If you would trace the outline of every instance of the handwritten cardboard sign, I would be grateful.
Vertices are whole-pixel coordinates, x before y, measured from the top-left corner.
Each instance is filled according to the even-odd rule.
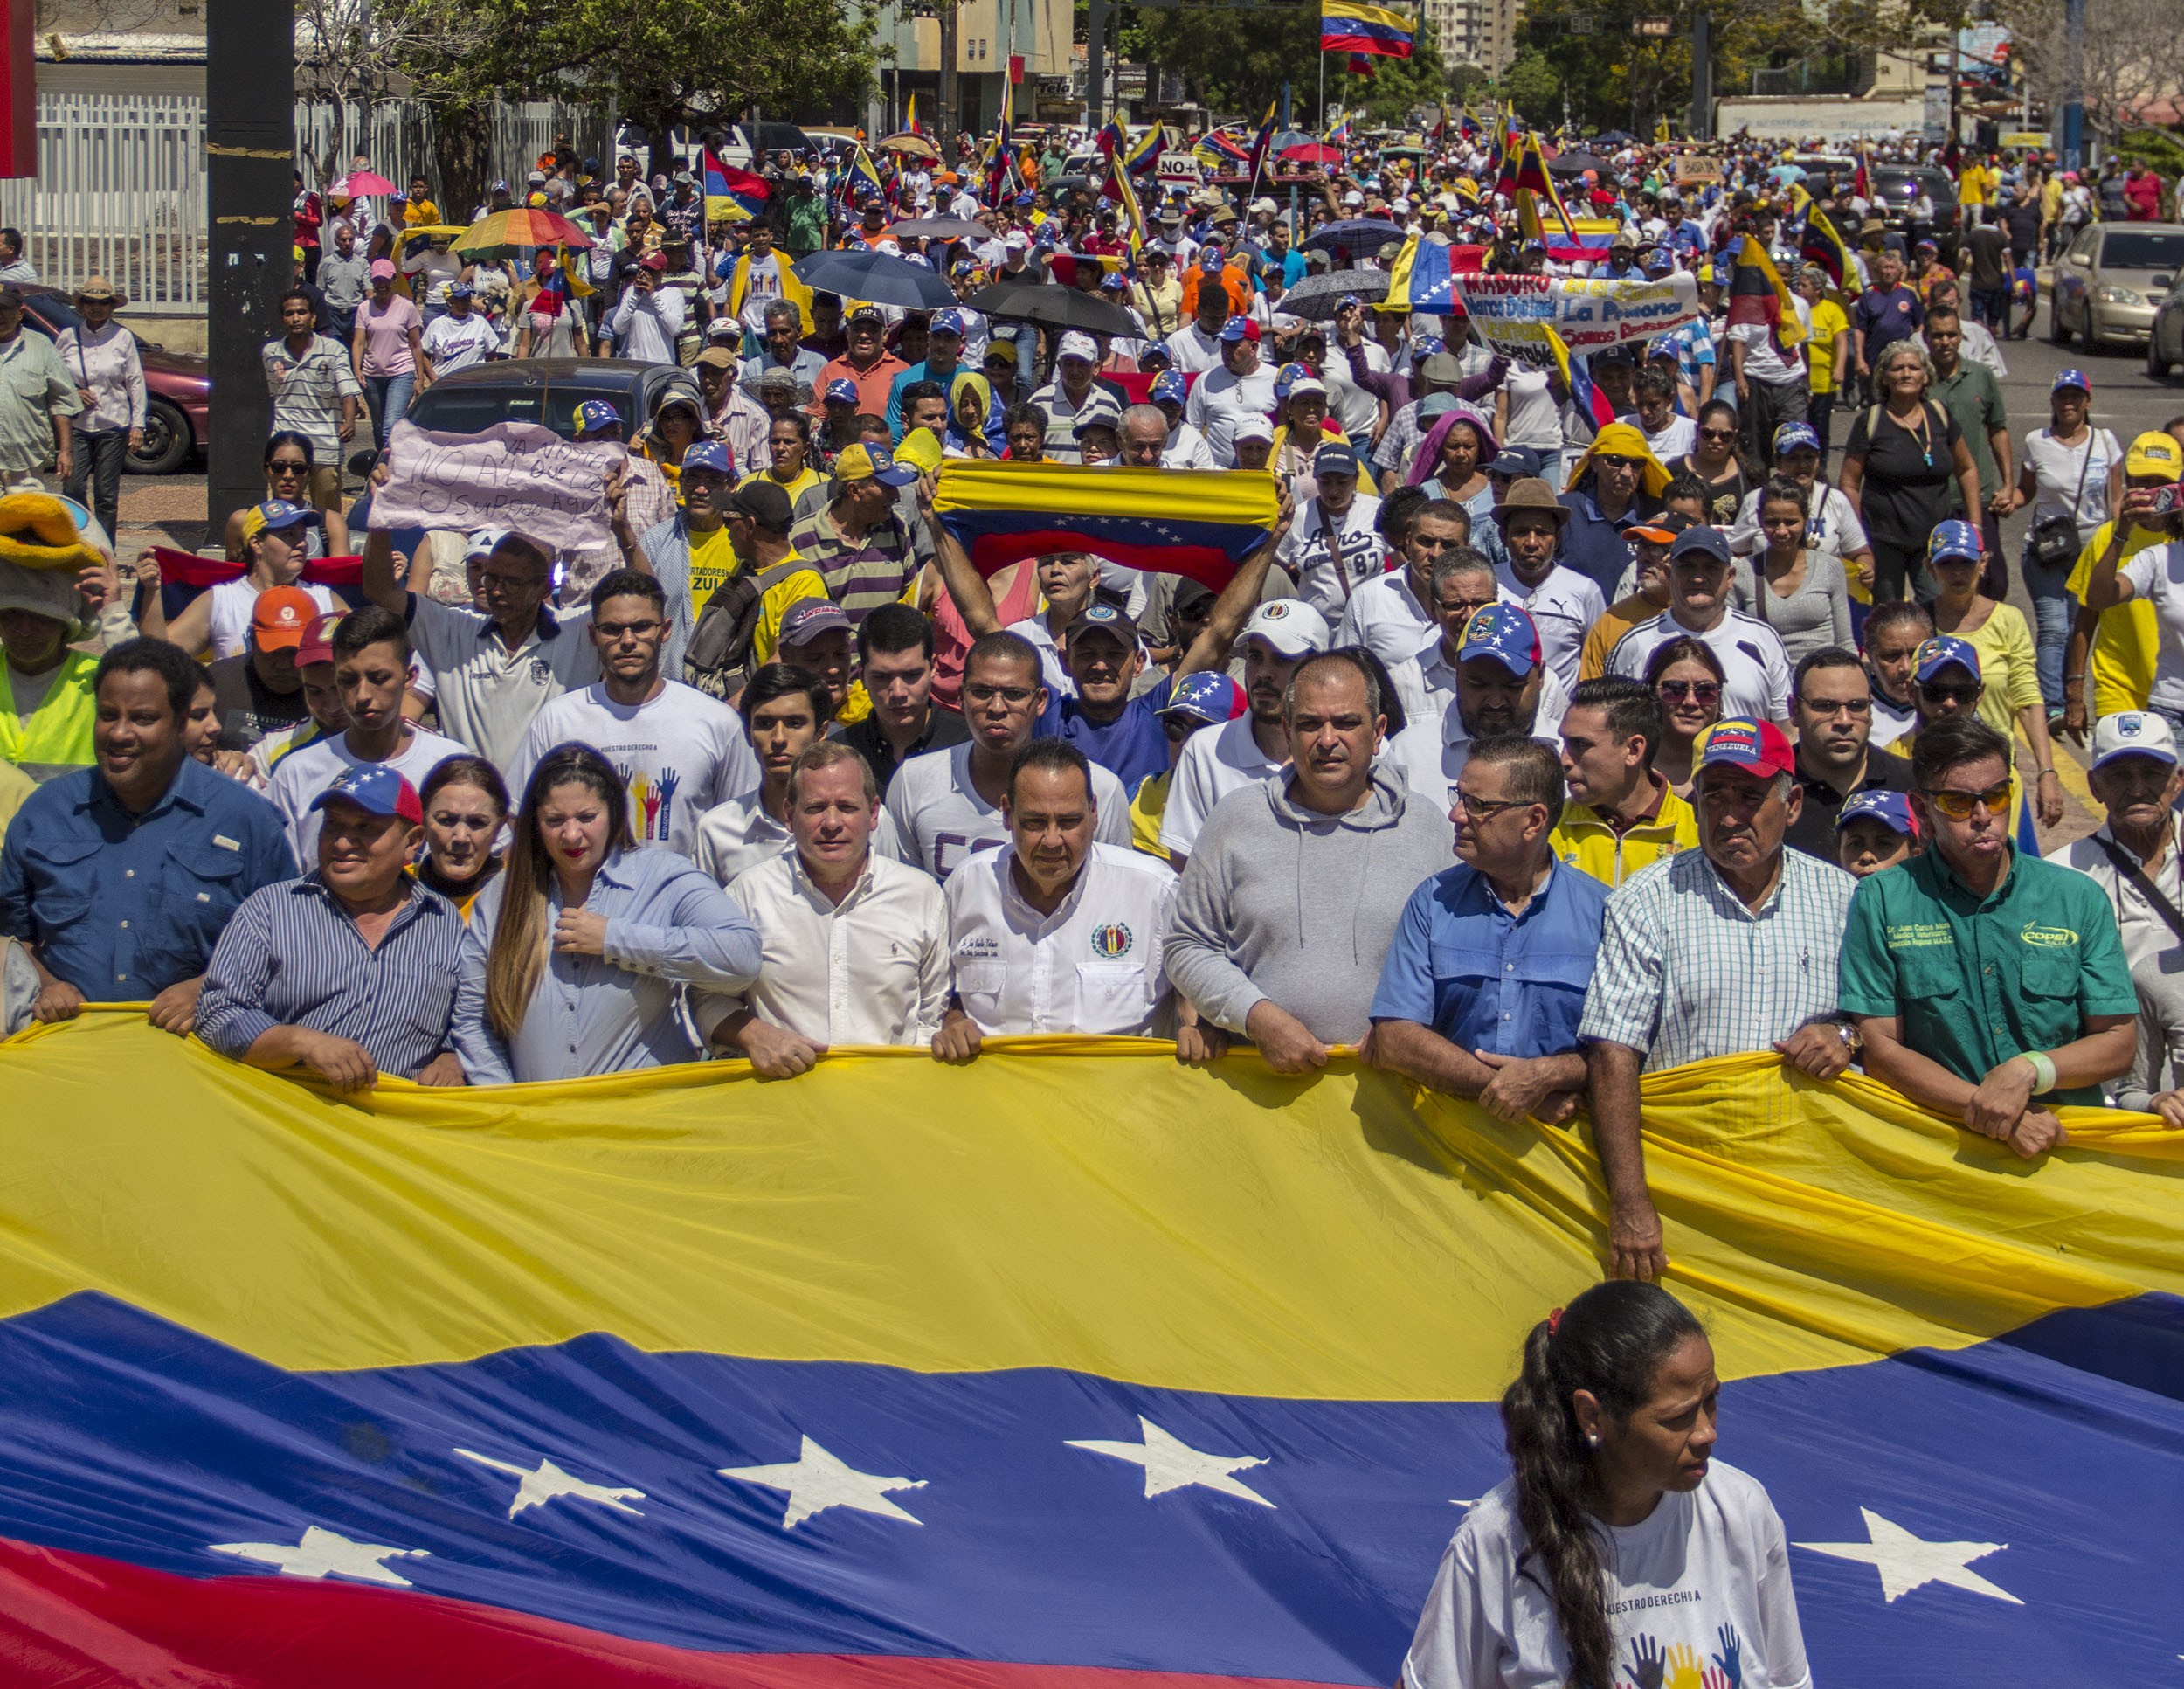
[[[614,544],[604,488],[607,477],[627,459],[627,448],[619,441],[570,442],[537,423],[504,422],[474,433],[434,433],[404,421],[396,423],[388,443],[391,479],[372,495],[370,521],[372,529],[473,530],[483,527],[508,527],[556,551],[594,550]]]

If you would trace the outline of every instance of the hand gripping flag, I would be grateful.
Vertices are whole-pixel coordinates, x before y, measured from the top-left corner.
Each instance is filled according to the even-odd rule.
[[[1324,0],[1320,46],[1323,52],[1345,52],[1357,55],[1374,55],[1408,58],[1412,53],[1417,26],[1416,15],[1355,0]]]
[[[1310,1078],[1279,1077],[1244,1048],[1201,1071],[1155,1040],[995,1039],[964,1069],[912,1050],[833,1049],[801,1079],[767,1086],[730,1061],[487,1091],[381,1084],[352,1095],[232,1063],[121,1010],[98,1008],[0,1044],[10,1142],[0,1205],[0,1651],[9,1689],[159,1682],[218,1689],[461,1689],[485,1683],[626,1689],[1279,1689],[1394,1683],[1439,1557],[1467,1508],[1508,1477],[1496,1404],[1533,1324],[1600,1277],[1608,1215],[1587,1126],[1510,1124],[1337,1055]],[[2167,1684],[2184,1648],[2172,1554],[2184,1480],[2184,1136],[2150,1117],[2067,1108],[2070,1148],[2031,1164],[1856,1075],[1812,1083],[1766,1051],[1646,1076],[1646,1173],[1666,1231],[1669,1287],[1707,1322],[1723,1386],[1717,1456],[1761,1482],[1780,1515],[1814,1682],[1868,1689]],[[1630,1647],[1696,1686],[1702,1658],[1737,1655],[1682,1583],[1618,1617]],[[1108,965],[1139,955],[1150,936],[1107,927],[1096,947]]]
[[[981,573],[988,576],[1012,562],[1060,550],[1082,550],[1131,568],[1186,576],[1217,590],[1265,540],[1278,516],[1278,499],[1271,476],[1254,471],[1189,471],[951,460],[941,468],[934,509]]]

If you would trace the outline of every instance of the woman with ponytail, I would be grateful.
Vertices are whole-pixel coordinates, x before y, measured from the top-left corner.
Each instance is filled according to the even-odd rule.
[[[1404,1666],[1404,1689],[1645,1689],[1720,1680],[1744,1689],[1804,1689],[1811,1683],[1789,1575],[1784,1527],[1760,1484],[1712,1457],[1719,1387],[1710,1344],[1696,1317],[1659,1286],[1631,1280],[1599,1284],[1529,1333],[1521,1373],[1500,1403],[1514,1475],[1473,1506],[1445,1553]]]
[[[479,896],[464,937],[452,1040],[472,1085],[566,1079],[700,1059],[686,1021],[704,1036],[736,1006],[726,997],[752,985],[763,959],[758,931],[709,877],[667,846],[637,843],[631,821],[632,795],[612,765],[591,745],[564,743],[543,756],[527,783],[504,869]]]

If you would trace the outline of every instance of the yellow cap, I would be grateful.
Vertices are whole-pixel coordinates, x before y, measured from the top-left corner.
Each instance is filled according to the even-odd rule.
[[[2184,480],[2184,450],[2171,434],[2161,431],[2150,431],[2138,436],[2132,444],[2126,460],[2127,476],[2160,476],[2172,481]]]

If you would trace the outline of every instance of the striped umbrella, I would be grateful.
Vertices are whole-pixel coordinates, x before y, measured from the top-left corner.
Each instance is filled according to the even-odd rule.
[[[567,218],[553,212],[529,208],[515,208],[492,214],[469,227],[452,244],[454,253],[473,259],[514,256],[524,251],[543,246],[564,246],[575,249],[588,248],[594,244],[592,238]]]

